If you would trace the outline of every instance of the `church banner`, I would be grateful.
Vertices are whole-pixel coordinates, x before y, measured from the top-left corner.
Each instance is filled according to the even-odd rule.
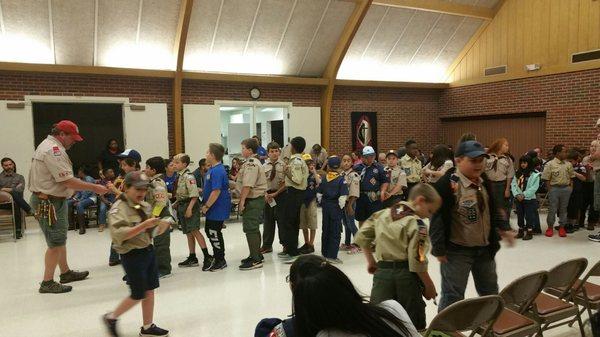
[[[353,151],[360,151],[365,146],[371,146],[377,151],[377,119],[376,112],[351,112],[352,134],[352,147]]]

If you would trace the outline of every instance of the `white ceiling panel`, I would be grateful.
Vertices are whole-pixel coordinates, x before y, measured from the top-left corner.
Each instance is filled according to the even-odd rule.
[[[95,0],[52,0],[52,8],[54,40],[56,60],[56,64],[77,65],[93,65],[94,55]]]
[[[294,1],[268,0],[262,0],[260,10],[257,16],[253,30],[247,43],[246,54],[253,55],[275,55],[285,29],[290,13],[294,6]]]
[[[397,46],[388,59],[388,63],[395,64],[406,64],[410,62],[416,52],[417,52],[423,41],[428,35],[440,16],[441,15],[437,13],[419,11],[416,14],[411,24],[407,29],[404,35],[400,40]]]
[[[377,31],[369,37],[369,42],[360,56],[363,60],[368,60],[372,62],[385,62],[385,61],[390,53],[394,48],[398,39],[402,37],[404,31],[407,27],[415,14],[414,10],[395,8],[389,7],[386,15],[382,19]]]
[[[377,31],[382,18],[389,7],[386,6],[372,5],[369,9],[353,39],[345,57],[347,59],[353,59],[362,55],[367,47],[371,38]]]
[[[132,61],[128,58],[139,55],[134,48],[138,39],[138,25],[140,0],[103,0],[98,2],[98,22],[97,45],[97,58],[94,65],[105,66],[126,66]],[[132,66],[137,67],[134,63]]]
[[[251,29],[254,17],[258,8],[259,0],[226,0],[223,5],[222,13],[218,24],[212,53],[219,55],[242,55],[247,39]]]
[[[482,19],[470,18],[464,18],[464,22],[458,28],[450,41],[448,41],[445,47],[440,53],[436,61],[435,62],[441,66],[446,68],[453,62],[464,47],[484,22]]]
[[[0,5],[2,9],[3,31],[0,37],[0,61],[40,63],[54,63],[54,55],[51,42],[52,38],[51,34],[49,12],[48,0],[1,0]]]
[[[418,51],[414,55],[411,63],[416,64],[428,64],[433,63],[442,48],[452,36],[454,32],[459,26],[463,20],[463,17],[451,15],[441,15],[436,24],[429,33],[425,40],[422,43]]]
[[[181,2],[180,0],[171,0],[167,1],[161,0],[143,0],[140,23],[140,27],[138,44],[143,50],[147,50],[151,55],[153,64],[149,64],[148,67],[159,69],[175,69],[176,63],[176,56],[174,52],[175,43],[175,39],[179,17]]]
[[[321,76],[326,67],[329,59],[339,40],[348,19],[356,6],[352,3],[344,1],[332,1],[315,36],[312,45],[310,45],[296,75],[305,76]]]
[[[190,21],[183,68],[186,70],[205,70],[203,62],[211,47],[217,21],[223,0],[198,0],[194,2]]]

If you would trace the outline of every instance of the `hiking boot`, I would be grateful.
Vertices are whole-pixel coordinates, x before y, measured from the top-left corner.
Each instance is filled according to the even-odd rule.
[[[260,253],[263,254],[272,253],[273,251],[272,247],[263,247],[260,249]]]
[[[545,233],[545,236],[548,237],[553,237],[554,230],[551,227],[547,229]]]
[[[85,214],[77,214],[77,221],[79,228],[79,234],[82,235],[86,233],[85,216]]]
[[[314,252],[315,251],[313,246],[308,244],[304,244],[299,250],[299,253],[303,255],[310,254]]]
[[[533,236],[533,234],[531,230],[528,230],[524,236],[523,235],[523,240],[531,240]]]
[[[69,271],[65,273],[60,275],[60,283],[63,284],[79,281],[86,279],[89,275],[89,271],[85,271],[79,272],[80,271],[69,270]]]
[[[214,257],[210,256],[207,256],[203,261],[202,271],[208,271],[211,267],[213,264],[215,260]]]
[[[517,236],[515,237],[518,239],[520,239],[524,237],[524,231],[523,229],[519,229],[518,232]]]
[[[199,262],[196,256],[188,256],[187,259],[182,262],[181,262],[177,265],[180,267],[195,267],[199,266]]]
[[[567,232],[564,227],[560,227],[559,230],[559,236],[561,237],[565,237],[567,236]]]
[[[253,259],[248,259],[250,260],[245,260],[239,267],[240,270],[251,270],[261,268],[263,267],[263,262],[261,261],[257,261]]]
[[[40,284],[39,293],[48,293],[57,294],[69,292],[72,290],[72,286],[63,285],[58,283],[53,280],[49,281],[44,281]]]
[[[170,334],[169,333],[168,331],[161,328],[160,328],[154,324],[153,324],[147,329],[143,329],[145,328],[141,327],[139,335],[141,337],[154,337],[158,336],[162,337],[166,337]]]
[[[590,241],[596,242],[600,242],[600,233],[593,235],[589,235],[588,238]]]
[[[208,271],[213,272],[224,269],[227,267],[227,264],[225,260],[223,259],[219,260],[215,260],[215,261],[209,269]]]
[[[110,336],[113,337],[119,337],[119,335],[117,331],[117,319],[112,319],[108,318],[108,314],[106,314],[102,316],[102,320],[107,329]]]

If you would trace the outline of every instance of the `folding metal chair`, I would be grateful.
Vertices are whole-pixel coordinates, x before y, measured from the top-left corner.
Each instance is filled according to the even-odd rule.
[[[548,280],[546,284],[546,289],[551,288],[563,288],[562,292],[553,296],[543,292],[538,295],[534,302],[534,304],[527,314],[541,325],[539,331],[540,335],[545,331],[551,329],[567,324],[571,325],[576,319],[579,325],[581,336],[585,336],[585,334],[578,306],[572,303],[571,288],[586,269],[588,262],[586,258],[578,258],[561,263],[548,271]],[[568,318],[569,320],[563,321]]]
[[[0,205],[5,205],[6,208],[0,209],[0,234],[8,231],[12,231],[12,236],[14,241],[18,240],[17,239],[15,211],[21,211],[19,208],[15,209],[13,200],[12,195],[8,193],[0,190]],[[23,216],[23,223],[25,218]]]
[[[505,307],[494,324],[491,332],[493,337],[517,337],[535,335],[539,330],[539,324],[523,314],[530,309],[535,299],[539,294],[543,288],[547,280],[547,272],[541,271],[526,275],[512,282],[501,291],[500,295],[504,301]],[[483,333],[484,329],[479,329],[478,333]]]
[[[424,335],[426,337],[430,336],[433,331],[438,331],[443,332],[452,336],[466,336],[460,332],[467,331],[471,331],[470,336],[474,336],[478,328],[485,326],[482,335],[484,336],[488,335],[491,328],[503,309],[504,303],[501,297],[496,295],[492,295],[475,298],[467,299],[453,304],[437,314],[429,326]]]

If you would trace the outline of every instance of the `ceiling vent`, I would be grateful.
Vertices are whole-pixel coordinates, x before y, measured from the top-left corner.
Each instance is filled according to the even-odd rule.
[[[504,65],[502,66],[487,68],[484,71],[485,76],[489,76],[503,74],[507,72],[507,67],[508,66]]]
[[[576,63],[588,61],[596,60],[600,59],[600,50],[593,50],[595,51],[590,51],[578,53],[572,55],[572,63]]]

